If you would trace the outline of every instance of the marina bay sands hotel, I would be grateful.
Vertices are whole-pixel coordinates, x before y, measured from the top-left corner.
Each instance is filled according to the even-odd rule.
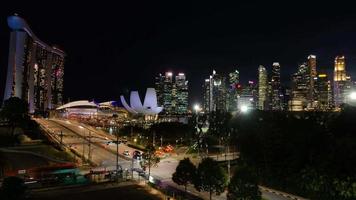
[[[24,19],[16,15],[7,18],[8,25],[11,29],[9,51],[7,74],[4,98],[4,100],[14,96],[26,100],[29,105],[29,112],[41,114],[50,109],[54,108],[63,104],[63,86],[64,64],[65,53],[60,49],[42,42],[32,31]]]

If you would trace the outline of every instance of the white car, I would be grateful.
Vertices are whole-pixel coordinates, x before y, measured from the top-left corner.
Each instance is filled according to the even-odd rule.
[[[127,150],[126,149],[123,153],[124,156],[129,157],[130,156],[130,152]]]

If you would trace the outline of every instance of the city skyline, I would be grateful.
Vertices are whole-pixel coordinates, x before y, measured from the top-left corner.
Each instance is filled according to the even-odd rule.
[[[330,4],[323,11],[317,10],[312,14],[298,15],[298,10],[302,8],[303,4],[297,4],[290,7],[283,5],[266,4],[264,9],[261,5],[250,3],[233,4],[230,8],[206,4],[194,4],[188,7],[182,5],[148,4],[146,9],[139,8],[135,13],[143,12],[134,17],[129,14],[135,6],[128,3],[123,5],[122,14],[98,11],[98,15],[88,16],[93,6],[79,15],[76,11],[80,5],[75,5],[67,11],[66,16],[61,15],[55,16],[50,14],[45,18],[37,11],[35,4],[30,6],[25,4],[6,8],[1,13],[1,38],[1,53],[0,57],[1,91],[4,87],[8,53],[9,29],[6,24],[6,17],[16,12],[27,20],[38,36],[45,41],[50,41],[62,47],[68,54],[66,65],[65,85],[69,86],[65,92],[65,100],[94,99],[100,101],[113,99],[118,100],[120,95],[134,89],[141,90],[147,87],[154,87],[153,77],[161,71],[185,72],[189,81],[190,105],[196,102],[201,102],[201,84],[214,68],[220,73],[228,73],[234,70],[239,70],[242,83],[246,83],[250,80],[258,81],[257,67],[263,64],[269,71],[273,62],[279,62],[281,66],[281,82],[284,86],[289,82],[298,65],[303,63],[307,55],[316,55],[318,59],[318,67],[325,70],[329,77],[333,76],[334,57],[338,55],[345,55],[348,64],[347,69],[350,76],[355,77],[356,59],[351,35],[356,32],[353,25],[356,17],[352,9],[345,7],[334,12],[335,18],[327,15],[334,9]],[[155,15],[145,19],[140,18],[151,11],[157,11]],[[101,27],[111,27],[113,23],[121,26],[105,31]],[[258,12],[267,18],[261,19],[251,15]],[[135,76],[142,81],[138,83],[132,80],[131,76]],[[278,9],[280,13],[269,12],[270,8]],[[181,10],[187,11],[186,15],[181,14]],[[91,27],[90,31],[86,31],[86,27]],[[293,22],[293,26],[289,25],[289,21]],[[282,14],[285,19],[279,18]],[[75,79],[82,76],[84,79]],[[312,7],[318,5],[308,4]],[[232,24],[241,25],[236,27]],[[109,42],[109,38],[114,41]]]

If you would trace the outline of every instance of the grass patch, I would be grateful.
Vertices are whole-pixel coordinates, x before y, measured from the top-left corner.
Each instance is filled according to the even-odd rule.
[[[67,152],[61,150],[57,150],[57,149],[51,146],[47,145],[41,145],[39,146],[32,146],[25,149],[23,150],[29,151],[43,155],[50,157],[54,159],[61,160],[65,161],[74,162],[76,161],[74,156]]]

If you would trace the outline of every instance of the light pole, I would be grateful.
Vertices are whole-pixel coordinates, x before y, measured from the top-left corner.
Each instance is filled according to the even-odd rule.
[[[228,132],[227,147],[227,151],[228,155],[230,152],[229,151],[230,139],[230,135],[231,131]],[[230,169],[230,159],[227,160],[228,166],[227,165],[228,173],[228,181],[230,181],[230,172],[231,174]]]
[[[199,132],[198,119],[198,113],[201,109],[199,104],[195,104],[193,107],[193,109],[195,112],[196,117],[195,115],[196,124],[195,126],[197,133],[198,139],[197,144],[198,152],[198,156],[200,156],[201,141],[201,137]]]
[[[85,139],[85,131],[83,131],[84,135],[83,133],[83,142],[82,153],[82,158],[83,156],[82,160],[83,165],[85,161],[85,142],[86,144]],[[79,126],[79,128],[83,130],[84,128],[85,127]]]
[[[116,173],[117,177],[116,178],[118,183],[119,179],[119,143],[120,145],[119,137],[119,133],[120,129],[118,127],[116,134]]]
[[[91,132],[89,129],[89,138],[88,149],[89,147],[88,154],[88,160],[91,161]]]

